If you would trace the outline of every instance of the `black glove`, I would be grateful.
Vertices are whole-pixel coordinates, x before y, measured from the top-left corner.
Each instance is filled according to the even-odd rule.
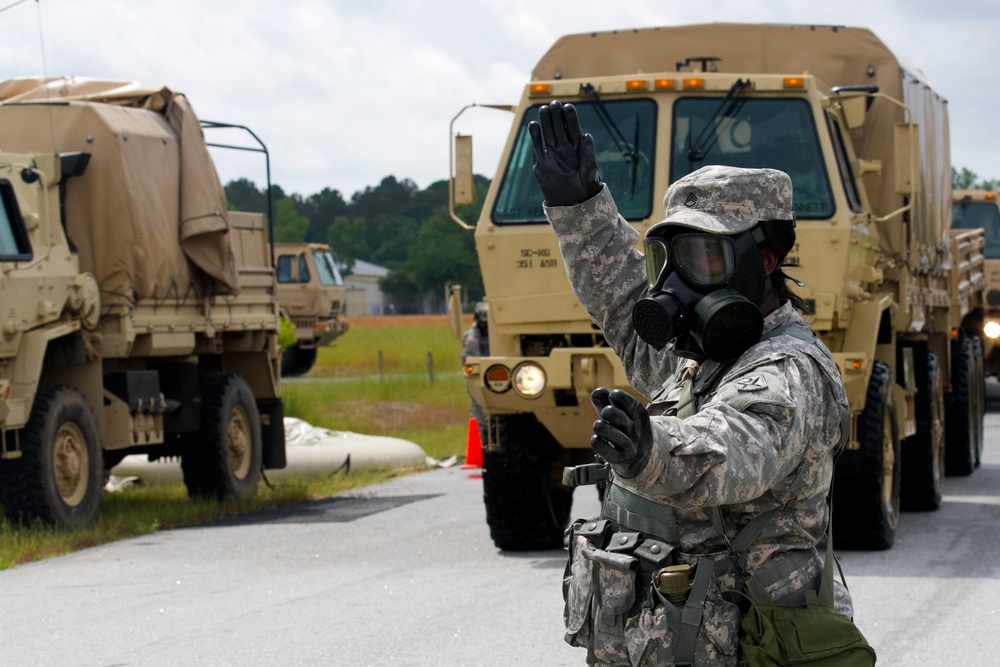
[[[595,422],[593,426],[594,433],[590,441],[592,447],[599,456],[612,465],[617,475],[623,478],[634,478],[644,468],[650,457],[652,446],[652,432],[648,413],[644,406],[629,394],[621,390],[609,390],[605,388],[598,388],[592,394],[592,402],[601,419]]]
[[[575,108],[572,104],[563,105],[557,100],[548,105],[543,105],[539,110],[540,122],[531,121],[528,128],[533,144],[534,174],[546,202],[550,206],[570,206],[589,200],[601,191],[603,183],[597,170],[596,156],[593,137],[589,134],[583,134]]]

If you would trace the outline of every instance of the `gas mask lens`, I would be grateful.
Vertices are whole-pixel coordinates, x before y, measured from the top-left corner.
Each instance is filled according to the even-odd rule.
[[[648,286],[650,290],[654,289],[660,281],[660,277],[667,265],[669,256],[667,244],[663,238],[653,238],[651,239],[646,239],[644,243],[646,272]]]
[[[735,264],[731,238],[726,236],[695,234],[686,234],[675,237],[672,242],[673,258],[678,271],[692,284],[698,286],[711,287],[724,284],[732,274]]]
[[[731,238],[723,235],[703,234],[681,234],[669,239],[663,238],[646,239],[644,245],[648,286],[651,291],[662,285],[667,271],[672,268],[677,271],[686,282],[695,287],[715,287],[726,283],[733,274],[735,267],[735,254]]]

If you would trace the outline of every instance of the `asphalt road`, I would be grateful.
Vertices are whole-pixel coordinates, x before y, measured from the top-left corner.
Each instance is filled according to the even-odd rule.
[[[562,551],[505,554],[494,549],[485,524],[480,482],[468,470],[446,469],[400,478],[378,487],[225,524],[169,531],[102,546],[0,572],[0,665],[359,665],[583,665],[585,652],[562,643]],[[1000,663],[1000,562],[1000,411],[988,415],[984,464],[969,478],[948,478],[944,504],[939,512],[904,514],[893,549],[883,552],[843,552],[840,559],[855,600],[857,622],[879,654],[879,665],[995,665]],[[591,514],[597,510],[596,493],[580,495],[574,513]],[[992,401],[1000,403],[1000,387],[991,385]]]

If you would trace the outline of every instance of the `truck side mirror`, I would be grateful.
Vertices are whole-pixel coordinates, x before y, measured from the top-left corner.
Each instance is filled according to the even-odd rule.
[[[864,95],[858,95],[854,96],[846,96],[841,98],[840,103],[843,111],[845,124],[848,129],[852,130],[861,127],[865,122],[867,109],[869,105],[868,98]]]
[[[453,203],[457,206],[473,204],[475,200],[475,189],[473,177],[472,141],[472,135],[456,135],[454,140],[455,160],[455,169],[453,195]]]
[[[894,127],[893,147],[894,155],[894,176],[896,193],[905,196],[909,196],[921,192],[920,168],[917,162],[919,154],[917,146],[919,125],[911,123],[897,123]]]

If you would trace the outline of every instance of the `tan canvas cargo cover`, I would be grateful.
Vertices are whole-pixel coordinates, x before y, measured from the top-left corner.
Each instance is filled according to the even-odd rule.
[[[905,102],[914,115],[909,119],[920,125],[921,192],[914,198],[912,220],[916,243],[929,247],[941,244],[951,219],[950,196],[951,171],[946,100],[935,92],[923,73],[903,63],[878,37],[863,27],[713,23],[681,26],[575,34],[561,37],[540,60],[532,72],[533,81],[676,71],[679,63],[694,57],[713,57],[721,60],[709,64],[720,72],[774,74],[813,74],[828,86],[875,85],[881,93]],[[903,200],[895,193],[892,134],[884,129],[906,119],[903,108],[878,98],[869,110],[867,123],[851,133],[860,158],[882,161],[882,176],[868,175],[863,178],[874,210],[881,217],[899,209]],[[884,249],[904,256],[908,248],[903,237],[903,226],[896,217],[883,231]],[[687,69],[698,70],[702,65],[693,62]]]
[[[125,303],[141,297],[173,302],[195,300],[206,294],[232,294],[238,290],[233,254],[227,234],[229,226],[224,192],[202,136],[200,125],[185,97],[168,89],[125,82],[62,78],[56,79],[23,78],[0,82],[0,150],[15,152],[84,152],[92,154],[86,173],[67,182],[66,221],[68,234],[80,252],[81,268],[94,274],[101,286],[104,303]]]

